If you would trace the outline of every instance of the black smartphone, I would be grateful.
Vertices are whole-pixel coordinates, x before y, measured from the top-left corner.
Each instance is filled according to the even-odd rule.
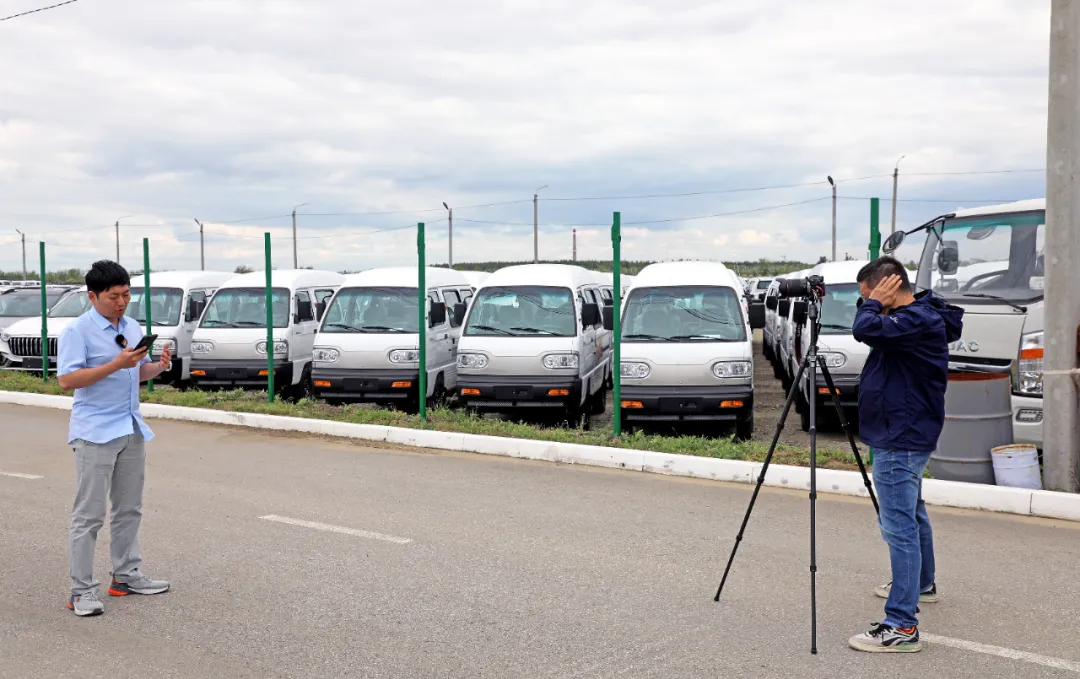
[[[157,334],[153,334],[149,335],[145,335],[133,349],[133,351],[137,352],[144,348],[146,348],[148,352],[152,350],[153,345],[158,338]]]

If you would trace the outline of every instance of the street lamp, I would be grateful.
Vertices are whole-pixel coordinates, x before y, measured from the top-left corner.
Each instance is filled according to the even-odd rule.
[[[533,199],[534,213],[534,263],[538,263],[538,191],[548,188],[548,184],[538,188],[534,193]]]
[[[906,153],[898,159],[894,167],[893,180],[892,214],[891,223],[891,233],[895,233],[896,227],[897,200],[898,184],[898,167],[900,163],[906,156]]]
[[[120,247],[119,224],[119,220],[132,217],[132,215],[128,215],[117,218],[115,222],[116,250],[116,261],[119,265],[120,259]]]
[[[292,225],[293,247],[293,251],[294,269],[298,269],[297,242],[296,213],[297,208],[308,205],[308,203],[304,203],[296,206],[292,209]]]
[[[448,246],[448,264],[451,269],[453,266],[453,213],[452,208],[449,207],[445,201],[441,204],[449,211]]]
[[[837,261],[837,222],[836,218],[837,210],[837,188],[832,176],[827,176],[828,182],[832,188],[832,247],[831,252],[832,256],[831,261]]]

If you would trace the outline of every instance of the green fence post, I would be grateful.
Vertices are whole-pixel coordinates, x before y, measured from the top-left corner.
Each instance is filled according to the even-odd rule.
[[[143,238],[144,281],[143,309],[145,317],[147,335],[152,334],[151,302],[150,277],[149,242],[148,238]],[[152,378],[147,385],[148,391],[153,392],[154,387]],[[152,354],[153,350],[152,346],[148,354]]]
[[[614,212],[611,234],[613,251],[613,398],[613,434],[617,437],[621,435],[621,212]]]
[[[870,206],[871,210],[870,219],[870,236],[869,251],[871,260],[877,259],[880,255],[880,248],[881,238],[879,226],[879,198],[874,197],[870,201]]]
[[[427,329],[426,278],[425,223],[417,223],[418,282],[418,368],[418,399],[420,420],[427,422],[427,404],[426,397],[427,389],[426,334]]]
[[[266,323],[267,332],[266,341],[268,389],[268,403],[274,403],[275,381],[274,358],[273,313],[272,294],[272,268],[271,241],[270,232],[265,232],[264,237],[265,267],[265,289]]]
[[[47,286],[46,251],[46,247],[44,242],[39,243],[40,260],[41,308],[42,314],[41,319],[41,331],[42,379],[47,381],[49,368],[48,325],[47,318],[48,304],[46,290]]]

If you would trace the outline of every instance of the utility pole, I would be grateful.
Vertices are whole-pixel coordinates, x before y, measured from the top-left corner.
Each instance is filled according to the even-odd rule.
[[[117,219],[115,223],[116,252],[116,261],[119,265],[120,259],[120,248],[119,225],[119,220]]]
[[[25,282],[28,280],[26,262],[26,243],[25,234],[18,229],[15,230],[21,235],[22,257],[23,281]]]
[[[200,242],[200,270],[205,270],[204,241],[204,228],[203,223],[197,219],[193,220],[198,224],[199,228]]]
[[[573,239],[572,244],[573,248],[572,253],[574,263],[577,261],[577,232],[575,227],[573,230]]]
[[[902,155],[896,162],[894,167],[893,180],[892,212],[891,225],[891,233],[895,233],[896,227],[897,200],[898,188],[898,168],[899,164],[907,155]]]
[[[1044,402],[1043,444],[1044,486],[1052,490],[1080,492],[1080,377],[1077,371],[1080,347],[1080,297],[1076,293],[1080,286],[1080,126],[1076,113],[1080,106],[1080,4],[1072,0],[1051,0],[1051,17],[1047,161],[1047,209],[1045,253],[1045,306],[1054,311],[1045,315]]]
[[[827,179],[832,188],[832,238],[831,261],[837,261],[837,190],[836,185],[830,174]]]
[[[452,208],[450,208],[444,200],[443,205],[448,211],[449,215],[448,240],[448,264],[451,269],[453,266],[453,213]]]
[[[543,189],[548,187],[545,185],[536,190],[533,197],[534,217],[534,263],[538,263],[538,192]]]
[[[295,206],[292,211],[292,228],[293,250],[293,268],[298,270],[297,236],[296,217],[296,209],[309,204],[306,203]]]

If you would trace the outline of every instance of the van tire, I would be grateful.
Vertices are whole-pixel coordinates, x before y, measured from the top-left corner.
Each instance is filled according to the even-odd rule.
[[[289,399],[295,402],[307,398],[312,398],[312,386],[311,367],[309,363],[303,371],[299,382],[294,385],[290,385],[284,389],[284,396]]]
[[[800,406],[798,410],[800,417],[801,430],[808,433],[811,427],[810,409],[808,400],[804,390],[800,389],[796,395],[797,405]]]
[[[590,396],[587,411],[589,415],[596,416],[603,415],[606,409],[607,393],[606,389],[602,388],[594,394]]]
[[[428,410],[438,409],[446,406],[447,400],[447,393],[445,388],[443,375],[440,373],[436,378],[432,396],[428,400]]]
[[[751,409],[748,413],[739,416],[736,421],[736,425],[735,440],[741,442],[749,441],[753,438],[755,427],[754,413]]]

